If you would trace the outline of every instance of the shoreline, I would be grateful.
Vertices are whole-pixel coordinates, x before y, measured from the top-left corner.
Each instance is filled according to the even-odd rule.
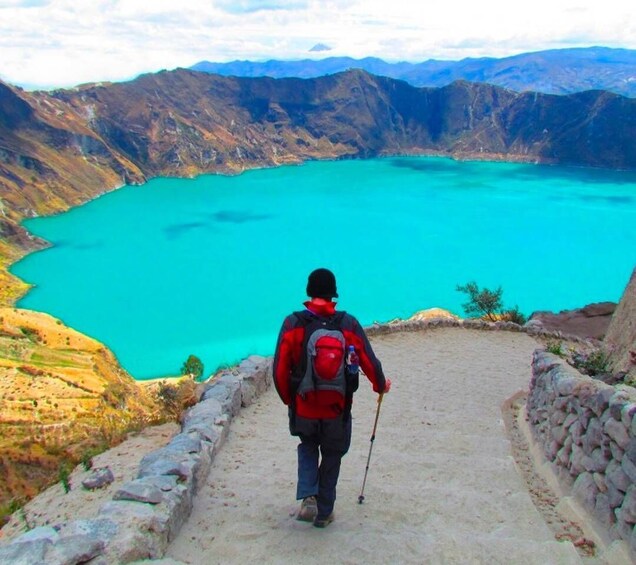
[[[387,153],[371,157],[370,159],[389,159],[398,157],[411,158],[451,159],[457,161],[475,160],[479,162],[508,163],[513,164],[521,161],[509,157],[496,159],[494,154],[482,155],[425,151],[414,150],[398,153]],[[15,279],[17,286],[23,287],[20,294],[14,297],[10,302],[9,307],[17,308],[17,305],[36,285],[24,281],[12,272],[12,268],[29,255],[51,248],[53,244],[28,232],[23,224],[24,220],[19,224],[33,242],[42,242],[39,247],[29,250],[22,249],[20,254],[8,264],[4,270],[8,277]],[[232,171],[219,170],[215,171],[201,171],[190,177],[166,176],[162,178],[191,178],[208,175],[219,175],[230,176],[263,169],[273,169],[281,165],[265,165],[261,164]],[[156,178],[162,177],[144,177],[144,182],[127,184],[123,183],[118,184],[109,189],[105,189],[95,195],[91,196],[78,205],[46,215],[39,217],[51,217],[73,208],[81,206],[127,186],[140,186]],[[299,166],[318,161],[336,162],[342,160],[370,160],[356,156],[342,156],[338,158],[316,159],[300,159],[296,162],[287,165]],[[142,383],[146,381],[161,378],[171,378],[175,376],[162,373],[154,374],[146,378],[133,377],[136,382]],[[569,165],[538,163],[528,159],[527,164],[543,166],[561,166],[568,168],[575,166]],[[214,372],[230,363],[240,359],[233,359],[229,361],[223,360],[214,364]],[[105,347],[112,351],[112,347],[105,341],[95,338]],[[68,324],[62,320],[66,327],[74,329],[73,325]],[[35,311],[28,308],[20,308],[25,311]],[[620,171],[617,169],[605,169],[609,171]],[[381,323],[388,323],[391,319],[387,319]],[[247,355],[251,352],[245,351],[242,355]],[[595,169],[594,167],[576,167]],[[88,332],[84,334],[92,338]],[[414,307],[421,308],[421,304]]]

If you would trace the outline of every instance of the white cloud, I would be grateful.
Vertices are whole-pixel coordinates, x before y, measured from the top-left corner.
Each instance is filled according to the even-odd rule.
[[[288,0],[179,0],[94,0],[87,2],[72,0],[0,0],[0,78],[22,85],[65,86],[91,81],[127,79],[144,72],[190,65],[201,60],[225,61],[235,59],[264,60],[270,58],[291,59],[325,56],[308,50],[318,42],[331,46],[330,55],[375,56],[391,61],[400,60],[420,61],[430,58],[455,59],[482,56],[504,56],[526,51],[581,45],[601,45],[636,48],[636,19],[624,0],[534,0],[530,5],[497,0],[416,3],[409,0]]]

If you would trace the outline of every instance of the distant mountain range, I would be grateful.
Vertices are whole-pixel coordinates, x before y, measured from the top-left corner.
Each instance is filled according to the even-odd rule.
[[[270,60],[265,62],[237,61],[226,63],[200,62],[191,67],[192,70],[230,76],[283,78],[287,77],[312,78],[336,73],[352,69],[361,69],[376,75],[403,80],[415,86],[440,87],[459,80],[492,84],[520,92],[535,91],[550,94],[566,94],[588,90],[605,90],[630,97],[636,97],[636,50],[590,47],[541,51],[497,59],[493,58],[464,59],[459,61],[428,60],[420,63],[397,62],[389,63],[377,58],[356,59],[345,57],[332,57],[319,60],[308,59],[295,61]]]

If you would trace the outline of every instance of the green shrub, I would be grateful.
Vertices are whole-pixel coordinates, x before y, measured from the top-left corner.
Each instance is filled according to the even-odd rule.
[[[20,327],[20,329],[23,335],[33,342],[36,342],[40,340],[40,335],[37,329],[26,327]]]
[[[548,340],[546,344],[546,350],[551,353],[562,357],[564,353],[562,347],[563,346],[562,341],[558,340]]]
[[[17,512],[19,517],[25,524],[27,530],[31,529],[26,517],[23,507],[25,500],[17,498],[13,498],[7,503],[0,506],[0,528],[10,521],[11,515]]]
[[[582,372],[591,376],[606,374],[610,372],[609,361],[609,357],[601,348],[585,355],[586,354],[574,356],[574,366]]]
[[[505,311],[503,315],[504,319],[511,322],[515,323],[519,325],[524,325],[527,321],[526,317],[519,309],[516,304],[514,307]]]
[[[492,321],[496,321],[502,309],[502,302],[501,298],[503,291],[501,286],[494,290],[486,289],[480,290],[476,282],[469,282],[464,285],[457,285],[456,290],[467,294],[469,299],[462,307],[467,315],[476,315],[479,317],[484,317]]]
[[[69,493],[71,489],[70,476],[70,471],[68,463],[63,463],[60,467],[58,473],[58,477],[64,489],[65,493]]]
[[[97,447],[92,447],[83,452],[80,460],[83,467],[88,472],[93,466],[93,457],[106,450],[106,447],[101,448]]]
[[[204,366],[201,360],[196,356],[191,354],[183,365],[181,369],[181,375],[189,375],[196,379],[200,378],[203,374]]]

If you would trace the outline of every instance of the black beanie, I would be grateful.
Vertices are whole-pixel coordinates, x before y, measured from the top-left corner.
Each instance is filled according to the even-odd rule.
[[[309,275],[306,292],[309,297],[316,298],[321,298],[328,299],[338,297],[336,286],[336,280],[334,274],[329,270],[324,268],[320,268],[315,270]]]

